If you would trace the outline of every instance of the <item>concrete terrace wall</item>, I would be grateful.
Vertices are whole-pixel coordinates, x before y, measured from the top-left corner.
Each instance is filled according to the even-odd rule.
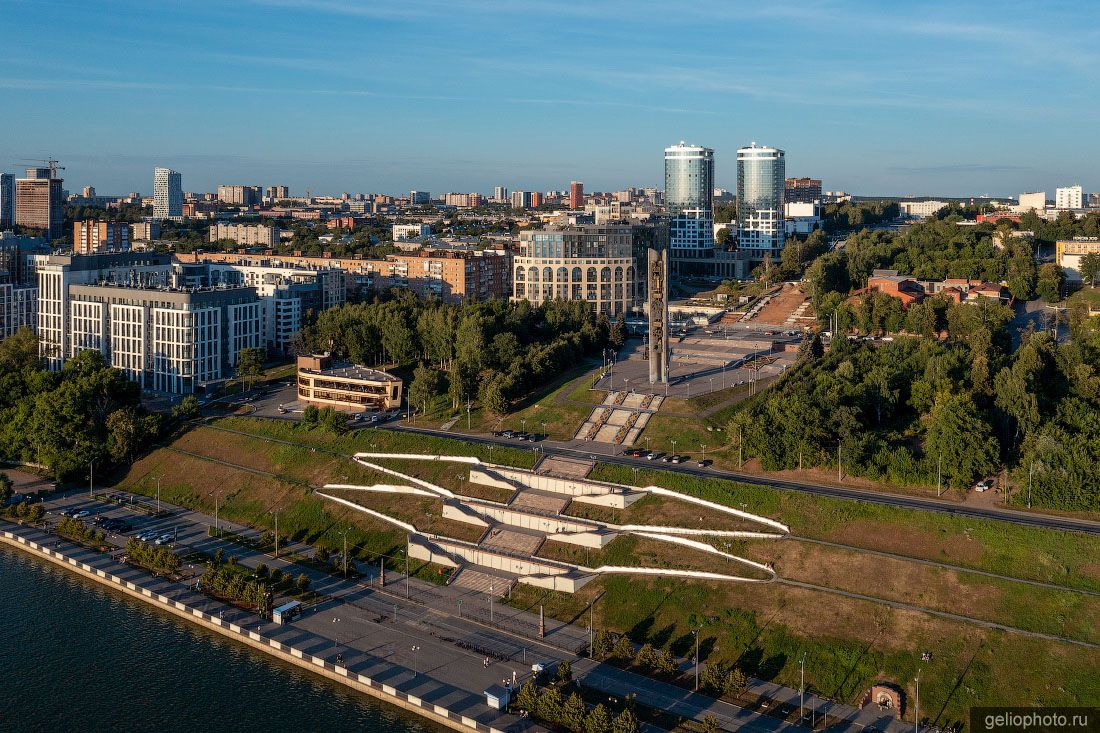
[[[623,509],[644,496],[642,492],[629,490],[612,484],[606,484],[553,477],[505,467],[494,466],[493,471],[506,479],[530,488],[570,496],[578,502],[597,504],[614,508]],[[471,469],[470,479],[472,483],[500,486],[501,481],[482,472]]]
[[[138,585],[75,560],[58,551],[49,549],[10,531],[0,531],[0,541],[11,546],[61,566],[81,576],[114,588],[128,595],[217,633],[388,703],[422,716],[435,723],[460,731],[478,731],[482,733],[503,733],[497,729],[478,723],[472,719],[398,690],[377,680],[350,672],[346,667],[335,665],[291,646],[205,613],[201,610],[152,592]]]

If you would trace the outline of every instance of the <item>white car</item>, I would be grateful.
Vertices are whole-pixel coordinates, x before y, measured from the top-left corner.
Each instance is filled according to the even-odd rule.
[[[987,491],[993,487],[993,481],[989,479],[985,479],[978,482],[974,487],[974,491],[981,493]]]

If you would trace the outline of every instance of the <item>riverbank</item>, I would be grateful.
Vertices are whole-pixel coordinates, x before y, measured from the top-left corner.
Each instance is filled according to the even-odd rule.
[[[344,666],[329,662],[314,653],[317,650],[273,638],[263,627],[270,624],[258,623],[255,629],[225,619],[220,604],[214,604],[203,596],[185,589],[170,590],[171,596],[163,592],[165,582],[125,565],[106,555],[80,558],[75,556],[80,548],[31,527],[13,525],[0,530],[0,542],[60,566],[83,578],[114,588],[129,596],[252,648],[387,703],[416,714],[438,725],[459,731],[477,731],[478,733],[503,733],[502,730],[402,691],[375,677],[352,672]],[[218,611],[212,611],[211,605],[218,605]]]

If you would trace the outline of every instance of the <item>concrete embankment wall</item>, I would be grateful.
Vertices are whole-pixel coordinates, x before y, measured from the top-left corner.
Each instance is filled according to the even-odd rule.
[[[481,724],[471,718],[455,713],[363,675],[359,675],[291,646],[205,613],[200,610],[151,591],[138,585],[76,560],[12,532],[3,529],[0,533],[1,542],[54,563],[84,577],[106,585],[198,625],[381,700],[414,713],[439,724],[455,730],[485,733],[502,733],[497,729]]]

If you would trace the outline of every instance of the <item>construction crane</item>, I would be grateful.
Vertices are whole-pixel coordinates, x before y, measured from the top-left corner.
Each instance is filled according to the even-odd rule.
[[[60,170],[65,170],[65,167],[58,165],[59,161],[51,158],[49,159],[28,159],[19,162],[22,163],[30,163],[45,164],[45,167],[48,167],[50,171],[50,175],[51,179],[57,177],[56,173]]]

